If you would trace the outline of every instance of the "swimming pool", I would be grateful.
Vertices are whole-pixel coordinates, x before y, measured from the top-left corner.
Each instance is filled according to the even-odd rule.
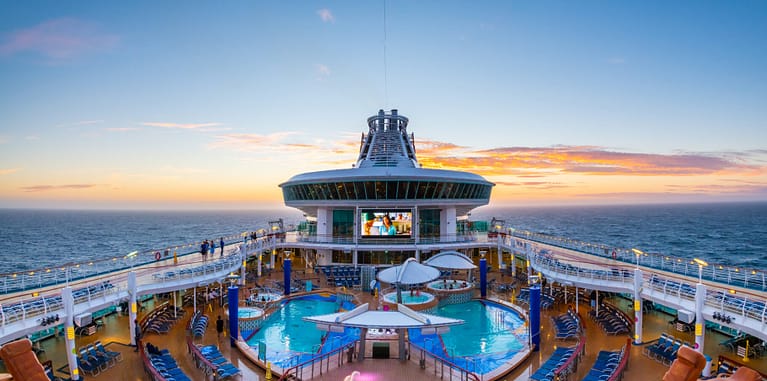
[[[403,304],[419,304],[426,303],[434,299],[434,296],[426,292],[422,292],[418,295],[410,295],[409,291],[402,291],[402,298]],[[396,303],[397,297],[396,292],[384,294],[384,300],[391,303]]]
[[[286,368],[311,357],[320,351],[327,352],[359,338],[359,330],[348,328],[341,332],[327,332],[318,330],[315,324],[302,320],[303,317],[338,312],[339,306],[334,296],[309,295],[303,297],[290,299],[283,302],[280,308],[268,316],[262,323],[259,329],[247,339],[247,343],[257,352],[262,345],[265,347],[266,360],[279,367]],[[342,305],[344,309],[351,309],[355,306],[345,301]]]
[[[523,318],[515,311],[510,308],[498,304],[479,301],[472,301],[465,303],[444,305],[435,310],[436,315],[465,320],[465,324],[452,326],[449,332],[441,335],[423,335],[419,329],[409,329],[409,335],[411,342],[440,357],[445,358],[458,365],[480,374],[484,374],[495,370],[504,365],[520,351],[525,348],[528,341],[528,334]]]

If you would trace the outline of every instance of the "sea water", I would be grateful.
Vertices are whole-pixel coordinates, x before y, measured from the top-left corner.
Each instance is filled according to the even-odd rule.
[[[493,217],[504,219],[508,225],[516,228],[624,248],[636,247],[644,251],[686,258],[702,258],[713,263],[760,269],[767,269],[767,203],[725,203],[721,204],[691,204],[669,205],[495,208],[491,207],[479,208],[472,213],[471,220],[489,220]],[[134,250],[145,251],[190,243],[267,227],[268,221],[284,218],[285,224],[297,223],[302,219],[301,212],[289,209],[238,211],[89,211],[0,209],[0,273],[6,273],[39,269],[71,262],[80,262],[122,256]]]

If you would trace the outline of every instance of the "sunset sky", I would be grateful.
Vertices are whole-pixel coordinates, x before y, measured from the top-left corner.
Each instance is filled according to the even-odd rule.
[[[406,2],[379,2],[173,2],[169,1],[101,2],[21,1],[0,3],[0,208],[261,208],[283,204],[279,184],[301,172],[352,167],[366,119],[382,108],[396,108],[409,119],[420,161],[424,166],[477,172],[496,184],[490,205],[536,205],[767,200],[767,1],[452,1]]]

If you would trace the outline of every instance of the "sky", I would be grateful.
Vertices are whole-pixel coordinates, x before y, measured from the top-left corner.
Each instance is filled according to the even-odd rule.
[[[357,156],[366,118],[380,110],[395,108],[409,118],[420,162],[426,167],[472,171],[495,183],[490,205],[555,205],[767,201],[767,1],[395,1],[381,2],[213,2],[181,1],[89,2],[33,1],[0,3],[0,208],[175,209],[241,209],[271,207],[283,204],[279,184],[302,172],[351,167]]]

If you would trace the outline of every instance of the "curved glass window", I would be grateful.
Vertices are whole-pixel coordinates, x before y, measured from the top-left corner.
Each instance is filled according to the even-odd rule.
[[[427,181],[372,181],[344,182],[335,182],[291,185],[283,186],[283,194],[285,201],[334,200],[415,200],[438,199],[489,199],[492,188],[489,184],[451,182]]]

